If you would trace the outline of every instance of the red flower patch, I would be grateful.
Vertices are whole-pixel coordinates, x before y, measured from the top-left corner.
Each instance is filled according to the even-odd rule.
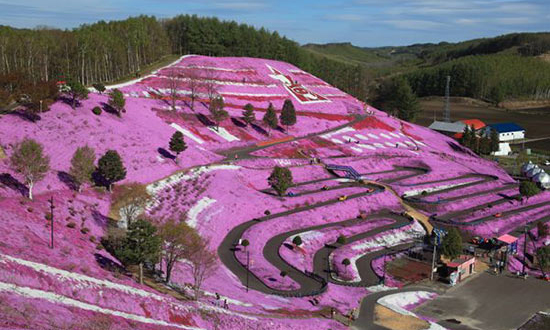
[[[190,326],[196,326],[196,323],[192,320],[191,315],[187,314],[183,315],[177,314],[173,314],[172,311],[169,311],[169,318],[170,322],[183,325]]]
[[[403,123],[403,133],[412,138],[418,141],[423,141],[424,139],[409,132],[408,130],[412,129],[413,127],[410,125],[406,123]]]
[[[396,130],[395,129],[382,121],[376,118],[371,116],[366,118],[358,123],[354,124],[353,127],[354,128],[358,130],[366,128],[376,129],[380,129],[392,132]]]

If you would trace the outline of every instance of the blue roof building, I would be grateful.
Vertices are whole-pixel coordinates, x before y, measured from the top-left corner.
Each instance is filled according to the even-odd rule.
[[[514,123],[500,123],[496,124],[490,124],[489,126],[493,129],[497,131],[499,133],[520,132],[522,131],[525,132],[525,129],[518,125]]]
[[[500,142],[507,141],[520,140],[525,138],[525,129],[518,125],[514,123],[499,123],[495,124],[488,125],[485,129],[486,129],[485,134],[489,137],[491,130],[495,130],[498,134]]]

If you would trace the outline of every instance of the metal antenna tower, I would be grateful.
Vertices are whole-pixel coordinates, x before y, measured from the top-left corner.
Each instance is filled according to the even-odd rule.
[[[450,85],[451,77],[449,76],[447,76],[445,94],[444,116],[444,121],[447,122],[451,122],[450,113]]]

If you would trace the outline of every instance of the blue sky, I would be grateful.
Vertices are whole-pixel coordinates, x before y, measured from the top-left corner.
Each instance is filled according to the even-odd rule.
[[[457,41],[523,31],[550,31],[550,0],[511,1],[507,0],[310,0],[111,0],[0,0],[0,24],[18,27],[34,27],[40,25],[69,28],[99,20],[123,19],[132,15],[146,14],[161,17],[170,17],[180,13],[197,14],[203,16],[215,16],[227,20],[234,20],[277,31],[286,36],[301,43],[323,43],[348,41],[360,46],[403,45],[424,42]]]

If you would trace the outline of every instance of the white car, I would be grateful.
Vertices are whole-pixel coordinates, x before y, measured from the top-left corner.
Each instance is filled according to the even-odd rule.
[[[549,166],[550,166],[550,160],[546,160],[544,163],[544,165]]]

